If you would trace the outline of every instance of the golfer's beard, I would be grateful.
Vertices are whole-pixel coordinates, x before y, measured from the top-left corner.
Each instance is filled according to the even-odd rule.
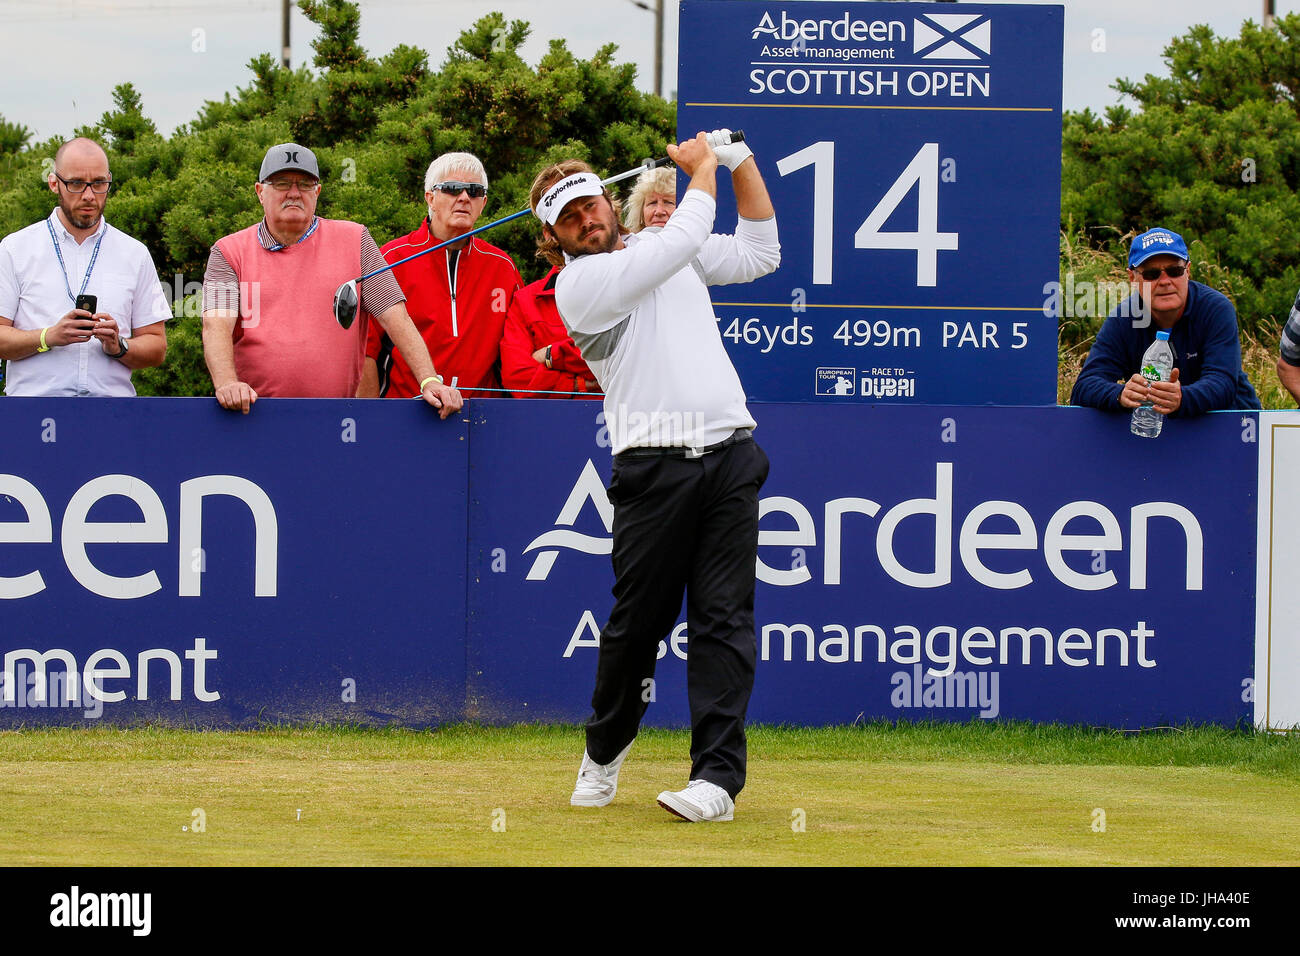
[[[616,225],[606,230],[606,235],[599,248],[590,246],[590,237],[577,243],[568,243],[556,237],[562,251],[575,258],[585,255],[613,252],[617,244],[619,235]]]

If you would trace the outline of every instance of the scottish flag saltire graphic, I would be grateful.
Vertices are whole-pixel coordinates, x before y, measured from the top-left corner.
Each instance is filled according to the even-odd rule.
[[[922,59],[950,59],[973,60],[983,59],[990,53],[991,21],[986,14],[932,14],[914,19],[913,52],[920,54]]]

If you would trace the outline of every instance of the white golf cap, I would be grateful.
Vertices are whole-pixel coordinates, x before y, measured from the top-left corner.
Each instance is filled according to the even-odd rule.
[[[598,177],[591,173],[578,173],[567,177],[557,182],[543,194],[534,211],[536,216],[544,223],[553,226],[568,202],[576,198],[601,195],[604,189]]]

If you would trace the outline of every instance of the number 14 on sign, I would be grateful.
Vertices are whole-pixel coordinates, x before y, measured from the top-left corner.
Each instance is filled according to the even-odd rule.
[[[855,247],[863,249],[915,250],[917,268],[916,287],[933,287],[937,285],[937,260],[939,251],[957,251],[959,233],[938,231],[938,201],[940,174],[939,148],[937,143],[924,143],[856,231],[854,238]],[[813,284],[831,284],[834,199],[834,142],[820,141],[777,161],[777,169],[782,177],[808,166],[813,166]],[[918,191],[917,226],[915,232],[885,232],[881,229],[914,185]]]

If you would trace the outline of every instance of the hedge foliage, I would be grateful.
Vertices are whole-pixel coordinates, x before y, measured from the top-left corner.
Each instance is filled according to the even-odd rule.
[[[131,83],[114,87],[114,107],[94,126],[75,130],[106,145],[115,184],[105,212],[110,223],[146,243],[182,318],[169,326],[169,355],[164,367],[135,374],[140,394],[200,395],[212,392],[202,357],[196,292],[213,242],[261,218],[252,184],[266,149],[289,140],[311,147],[322,165],[321,216],[365,222],[380,244],[416,228],[424,214],[423,179],[430,160],[447,151],[469,151],[484,159],[490,182],[485,222],[525,207],[533,175],[544,164],[574,156],[608,175],[660,154],[676,130],[673,104],[635,88],[636,66],[616,62],[616,45],[608,43],[587,60],[578,59],[556,39],[534,69],[518,53],[531,28],[493,12],[463,31],[434,71],[426,51],[403,45],[376,59],[358,45],[360,14],[357,4],[336,0],[299,0],[300,9],[321,28],[311,69],[283,70],[269,53],[250,60],[251,84],[203,106],[196,119],[168,137],[160,135]],[[0,119],[0,236],[48,216],[53,203],[44,178],[62,137],[29,146],[30,131]],[[528,281],[544,274],[547,267],[534,257],[537,224],[525,216],[485,236],[512,254]]]
[[[1221,290],[1235,301],[1243,333],[1275,340],[1279,321],[1284,320],[1300,284],[1300,195],[1300,14],[1279,18],[1273,30],[1246,21],[1238,37],[1219,38],[1207,26],[1197,26],[1171,41],[1162,54],[1170,76],[1117,81],[1114,87],[1137,107],[1113,106],[1100,117],[1090,111],[1066,113],[1063,126],[1062,217],[1066,237],[1109,252],[1120,267],[1127,237],[1160,224],[1181,233],[1191,245],[1194,277]]]

